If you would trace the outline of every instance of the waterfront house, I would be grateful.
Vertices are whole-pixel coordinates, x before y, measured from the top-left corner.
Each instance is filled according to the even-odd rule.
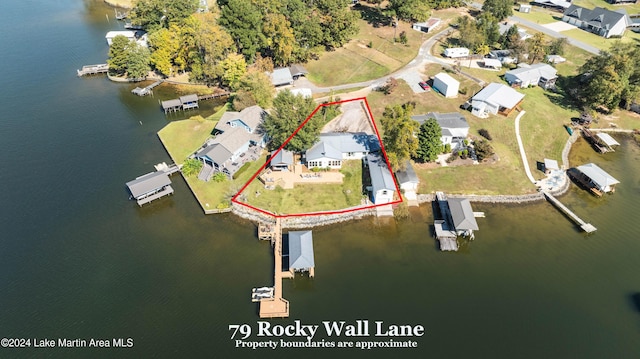
[[[272,170],[277,171],[290,171],[294,163],[294,156],[293,152],[283,149],[272,151],[269,164]]]
[[[371,181],[371,185],[370,190],[371,190],[372,202],[377,205],[389,203],[393,201],[393,197],[396,190],[396,185],[394,179],[383,155],[370,153],[366,157],[366,162]]]
[[[136,31],[128,30],[123,30],[121,31],[110,31],[106,33],[105,37],[109,46],[111,46],[114,38],[117,36],[123,36],[127,38],[128,40],[132,41],[136,41],[137,37],[136,36]]]
[[[419,183],[419,179],[414,169],[409,160],[407,160],[405,164],[405,169],[396,171],[396,178],[405,198],[410,201],[414,201],[417,200],[417,191]]]
[[[337,169],[341,168],[343,160],[361,159],[369,153],[380,149],[380,144],[377,136],[367,134],[363,132],[351,133],[347,132],[343,133],[322,133],[319,137],[319,141],[306,151],[305,156],[306,164],[308,168],[326,168]]]
[[[525,88],[531,86],[539,86],[545,89],[554,88],[557,77],[557,70],[548,64],[542,63],[536,63],[536,64],[507,71],[504,76],[506,81],[513,87]]]
[[[471,102],[472,108],[471,112],[474,115],[481,118],[486,118],[490,114],[501,114],[507,116],[523,101],[524,95],[513,89],[505,85],[496,83],[491,83],[484,88],[473,97]]]
[[[441,24],[441,20],[437,18],[431,18],[425,22],[423,22],[413,23],[412,28],[412,29],[423,32],[428,33],[436,28]]]
[[[260,154],[261,150],[266,144],[266,134],[259,128],[264,120],[266,113],[260,106],[255,105],[238,112],[227,111],[223,115],[214,128],[215,133],[215,137],[209,140],[195,153],[195,157],[203,161],[206,169],[208,165],[214,169],[224,173],[231,177],[242,165],[248,161],[256,160]]]
[[[438,73],[433,80],[433,87],[434,89],[448,98],[456,97],[458,93],[460,83],[448,74],[444,73]]]
[[[598,195],[615,191],[615,184],[621,183],[594,163],[590,163],[576,167],[577,173],[574,172],[574,177],[593,192]]]
[[[136,178],[136,179],[126,183],[126,185],[131,193],[131,197],[136,200],[139,206],[141,206],[154,200],[173,193],[173,188],[170,186],[171,182],[166,172],[162,171],[155,172],[152,172]]]
[[[289,263],[289,271],[293,273],[298,272],[308,272],[310,277],[314,277],[314,272],[315,264],[314,259],[313,240],[312,231],[308,230],[306,231],[292,231],[288,233]]]
[[[453,150],[464,146],[464,139],[467,138],[469,130],[469,125],[463,115],[457,112],[449,113],[440,113],[432,112],[427,114],[412,116],[412,119],[416,121],[421,125],[429,119],[431,118],[435,119],[441,128],[441,142],[443,146],[449,144]]]
[[[628,26],[632,24],[631,20],[624,9],[613,11],[598,7],[590,9],[575,5],[572,5],[563,12],[563,21],[576,26],[582,29],[606,38],[614,36],[622,36]]]

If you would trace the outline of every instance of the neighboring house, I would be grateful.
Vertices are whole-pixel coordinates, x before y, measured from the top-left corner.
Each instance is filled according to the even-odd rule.
[[[501,114],[506,116],[522,102],[524,95],[513,89],[505,85],[496,83],[491,83],[479,92],[473,97],[471,102],[472,110],[472,114],[478,117],[485,118],[489,114]]]
[[[571,6],[571,2],[566,1],[562,0],[535,0],[530,3],[534,5],[545,8],[549,8],[558,11],[563,12],[568,8]]]
[[[433,112],[422,115],[411,116],[413,117],[411,118],[421,124],[431,118],[435,119],[441,128],[442,132],[441,141],[443,145],[449,144],[453,150],[465,145],[463,141],[467,138],[469,131],[469,125],[463,115],[457,112],[449,113],[439,113]]]
[[[120,35],[125,37],[131,41],[136,41],[137,37],[136,35],[136,31],[128,30],[123,30],[121,31],[109,31],[105,36],[106,39],[109,46],[111,46],[114,38]]]
[[[411,163],[407,160],[405,165],[405,169],[403,170],[396,171],[396,177],[401,190],[403,191],[404,197],[408,200],[412,201],[417,200],[417,192],[419,183],[419,179]]]
[[[519,11],[519,12],[524,13],[530,13],[531,11],[531,5],[524,4],[520,4]]]
[[[632,4],[637,3],[637,0],[607,0],[607,2],[608,2],[615,5],[616,4]]]
[[[557,78],[557,70],[548,64],[544,63],[538,63],[526,67],[522,67],[505,72],[505,79],[511,86],[516,87],[525,88],[531,86],[539,86],[545,89],[554,88]]]
[[[342,160],[361,159],[369,153],[380,149],[380,145],[377,136],[367,134],[362,131],[357,133],[326,133],[320,134],[319,141],[306,151],[305,156],[306,165],[309,169],[313,167],[338,169],[342,167]]]
[[[419,31],[423,32],[428,33],[436,28],[441,24],[441,20],[437,18],[430,18],[428,21],[424,22],[414,23],[412,26],[413,29]]]
[[[589,9],[575,5],[571,5],[563,14],[563,21],[576,26],[582,29],[606,38],[613,36],[622,36],[627,27],[633,23],[624,9],[613,11],[598,7],[593,9]]]
[[[371,181],[371,194],[373,203],[377,205],[389,203],[393,201],[393,197],[396,190],[396,185],[390,170],[386,163],[385,158],[378,154],[368,154],[366,157],[366,161]]]
[[[314,269],[315,265],[314,258],[313,242],[312,231],[308,230],[306,231],[291,231],[288,233],[289,261],[289,269],[292,273],[308,271],[310,277],[314,277]]]
[[[501,22],[500,24],[499,22],[499,27],[498,32],[499,30],[500,35],[504,35],[513,25],[513,24],[506,22]],[[519,36],[520,40],[524,41],[525,40],[532,37],[533,36],[529,34],[523,29],[519,28],[518,31]]]
[[[502,64],[508,64],[516,62],[516,59],[510,56],[512,51],[508,50],[492,50],[488,55],[490,59],[495,59],[499,60]]]
[[[272,170],[277,171],[285,171],[290,170],[294,163],[294,157],[293,152],[283,149],[272,151],[269,164]]]
[[[255,105],[247,108],[239,112],[233,112],[229,111],[224,114],[214,128],[215,138],[206,142],[201,149],[195,153],[195,157],[201,160],[215,169],[226,174],[231,177],[248,159],[244,158],[251,147],[263,148],[266,143],[266,135],[258,128],[263,123],[266,112],[259,106]]]
[[[491,68],[493,69],[500,70],[502,67],[502,63],[500,60],[496,59],[489,58],[485,58],[484,60],[483,58],[483,66],[487,68]]]
[[[469,56],[470,52],[469,49],[460,47],[458,48],[448,48],[444,50],[443,54],[445,57],[454,58],[465,57]]]
[[[312,90],[309,88],[297,88],[289,90],[291,93],[296,96],[301,96],[307,98],[312,98],[313,94],[312,95]]]
[[[460,83],[448,74],[444,73],[439,73],[434,77],[433,82],[433,86],[435,90],[436,90],[448,98],[456,97],[458,93]]]
[[[270,76],[271,76],[271,81],[274,87],[293,85],[294,80],[290,70],[287,66],[283,68],[278,68],[274,69]]]

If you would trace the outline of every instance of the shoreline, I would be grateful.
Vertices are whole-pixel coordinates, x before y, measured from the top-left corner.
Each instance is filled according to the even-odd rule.
[[[133,8],[132,4],[124,4],[120,3],[116,0],[104,0],[104,2],[108,5],[113,7],[125,9],[129,10]]]

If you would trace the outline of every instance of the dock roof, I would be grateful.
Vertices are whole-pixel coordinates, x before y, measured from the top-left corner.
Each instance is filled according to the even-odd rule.
[[[618,145],[620,145],[613,137],[606,133],[600,132],[595,135],[601,140],[608,146],[610,147]]]
[[[164,110],[171,109],[182,106],[182,101],[181,103],[180,99],[170,99],[172,100],[162,101],[161,103]]]
[[[600,188],[606,188],[609,186],[614,185],[620,183],[619,181],[600,168],[600,167],[593,163],[590,163],[576,167],[578,170],[591,179],[591,181],[595,184]]]
[[[314,268],[315,264],[314,259],[313,242],[312,231],[308,230],[309,231],[292,231],[288,233],[289,245],[289,269],[300,270]]]
[[[198,102],[198,98],[197,94],[188,94],[190,95],[185,95],[180,97],[179,99],[182,104],[190,103],[194,102]]]
[[[450,211],[453,221],[454,225],[457,231],[464,230],[478,230],[479,228],[475,219],[471,205],[469,199],[465,198],[449,198],[448,201]]]
[[[136,179],[126,183],[126,185],[131,193],[133,197],[137,198],[148,193],[153,192],[163,187],[172,184],[167,174],[163,171],[158,171],[156,172],[152,172],[142,176],[136,178]]]

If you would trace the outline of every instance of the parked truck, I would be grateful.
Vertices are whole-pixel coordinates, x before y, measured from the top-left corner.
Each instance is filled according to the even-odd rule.
[[[448,48],[444,50],[444,54],[442,54],[446,57],[453,58],[465,57],[469,56],[470,52],[469,49],[460,47],[458,48]]]

